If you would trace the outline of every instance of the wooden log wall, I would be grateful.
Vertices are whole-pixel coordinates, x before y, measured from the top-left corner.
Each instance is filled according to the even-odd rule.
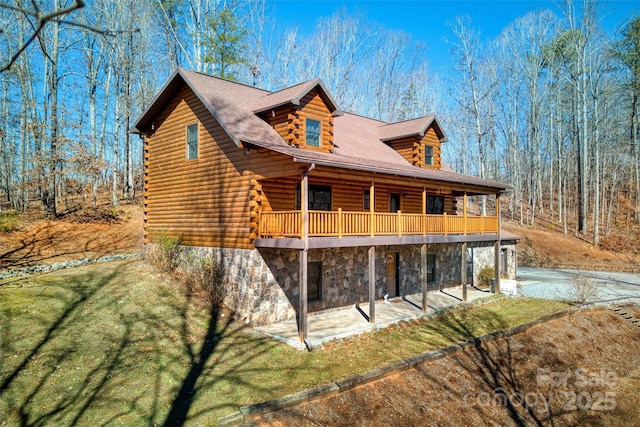
[[[413,136],[391,141],[390,140],[387,144],[400,154],[409,162],[414,165],[416,164],[413,153],[414,147],[418,144],[419,140],[417,136]]]
[[[256,212],[260,207],[255,204],[263,198],[256,184],[258,180],[289,175],[299,176],[301,166],[294,163],[290,157],[264,149],[249,150],[237,146],[215,119],[206,109],[189,88],[185,86],[165,109],[155,122],[156,131],[145,140],[145,236],[148,242],[149,233],[165,231],[168,235],[181,235],[184,245],[241,248],[252,248],[251,239],[255,234]],[[186,160],[186,126],[198,122],[198,159]]]
[[[417,136],[407,137],[387,142],[388,144],[414,166],[431,169],[440,169],[442,164],[441,157],[442,155],[441,144],[433,128],[429,128],[424,137],[420,138]],[[428,145],[433,147],[433,165],[425,165],[425,153],[424,146]]]
[[[438,138],[434,129],[430,127],[423,138],[419,141],[418,146],[416,150],[416,154],[418,158],[421,163],[417,165],[424,168],[435,169],[440,169],[442,165],[442,154],[441,143]],[[433,147],[433,166],[425,165],[424,160],[424,145],[429,145]]]
[[[306,148],[318,150],[318,147],[305,146],[304,139],[306,134],[304,128],[307,117],[321,122],[321,147],[319,150],[326,152],[333,150],[334,146],[333,133],[334,135],[334,125],[331,113],[320,95],[318,90],[314,89],[302,98],[299,113],[302,129],[301,142]]]
[[[325,104],[317,89],[314,89],[305,96],[298,107],[290,105],[278,107],[261,114],[262,118],[273,127],[288,144],[313,150],[319,150],[324,152],[328,152],[334,148],[334,125],[331,113]],[[310,118],[321,122],[321,147],[306,146],[306,118]]]

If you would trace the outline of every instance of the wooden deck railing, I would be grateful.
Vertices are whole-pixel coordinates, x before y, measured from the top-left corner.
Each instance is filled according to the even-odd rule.
[[[340,209],[336,211],[309,211],[309,237],[335,237],[352,236],[401,235],[460,234],[475,234],[498,233],[498,222],[496,216],[473,216],[418,214],[404,214],[400,212],[394,213],[344,212]],[[290,237],[302,237],[302,211],[288,211],[265,212],[260,215],[259,226],[260,237],[267,238]]]

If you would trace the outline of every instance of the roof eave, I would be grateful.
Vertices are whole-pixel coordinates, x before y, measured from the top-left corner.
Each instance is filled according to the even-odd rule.
[[[161,104],[163,109],[166,103],[164,98],[171,99],[177,93],[179,85],[176,82],[179,75],[184,83],[184,78],[181,73],[181,68],[177,68],[162,88],[158,91],[146,110],[141,115],[134,125],[129,128],[128,132],[135,134],[144,134],[153,124],[153,120],[159,113],[160,106]]]
[[[309,158],[293,155],[293,161],[297,163],[302,163],[309,164],[314,163],[320,166],[332,167],[349,170],[356,170],[365,172],[378,173],[386,175],[392,175],[425,180],[445,182],[462,186],[469,186],[490,189],[497,193],[501,193],[513,187],[507,184],[504,184],[492,181],[487,181],[483,183],[464,182],[452,180],[445,177],[428,177],[416,175],[409,171],[403,171],[395,169],[360,165],[345,165],[337,162],[329,161],[323,159]]]
[[[159,115],[162,110],[177,93],[182,84],[186,84],[215,119],[238,147],[242,147],[240,140],[232,133],[221,119],[211,104],[200,92],[195,85],[191,82],[183,71],[179,66],[168,81],[158,93],[140,118],[136,123],[129,131],[133,133],[143,134],[153,125],[153,119]],[[182,82],[178,84],[178,76]]]
[[[420,132],[414,132],[406,134],[400,135],[380,139],[380,141],[385,142],[385,143],[404,138],[412,137],[413,136],[420,137],[424,136],[424,134]]]

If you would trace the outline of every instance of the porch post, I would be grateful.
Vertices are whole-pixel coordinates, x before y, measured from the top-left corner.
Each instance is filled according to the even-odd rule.
[[[494,254],[495,258],[494,262],[495,278],[495,284],[494,291],[496,294],[500,293],[500,272],[501,262],[500,258],[501,244],[501,223],[500,206],[499,201],[500,193],[496,193],[495,200],[497,223],[497,239],[494,245]]]
[[[422,312],[426,312],[428,307],[427,306],[427,293],[428,289],[427,284],[428,286],[427,277],[428,279],[427,272],[427,248],[426,244],[422,244],[420,252],[421,252],[420,259],[421,257],[420,279],[421,283],[422,295]]]
[[[300,309],[299,318],[299,339],[301,343],[305,343],[307,336],[307,264],[308,253],[307,250],[301,250],[300,253],[300,290],[299,295],[300,299],[299,304]]]
[[[304,344],[307,337],[307,286],[308,250],[309,213],[308,210],[308,174],[316,165],[312,165],[309,169],[303,173],[301,187],[302,230],[301,230],[304,246],[300,253],[300,260],[299,283],[300,284],[299,295],[300,299],[299,304],[300,309],[299,316],[299,336],[300,342]]]
[[[369,202],[370,206],[369,210],[370,212],[370,237],[374,238],[375,232],[374,228],[375,222],[374,214],[375,210],[375,193],[374,195],[375,188],[374,181],[372,181],[370,187],[370,198]]]
[[[421,220],[422,235],[425,236],[426,234],[426,188],[427,187],[423,186],[422,195],[422,222]]]
[[[375,323],[375,247],[371,246],[368,251],[369,263],[369,323]]]
[[[466,236],[468,228],[467,219],[467,193],[465,190],[463,197],[463,207],[464,227],[464,233]]]
[[[463,242],[461,246],[461,271],[462,293],[462,299],[465,303],[467,300],[467,284],[468,280],[467,275],[467,264],[466,260],[467,246],[467,242]]]

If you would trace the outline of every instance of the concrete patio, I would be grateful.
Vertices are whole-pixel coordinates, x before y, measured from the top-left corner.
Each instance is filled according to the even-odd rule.
[[[427,294],[427,311],[423,312],[421,306],[422,295],[418,294],[395,298],[387,303],[376,301],[375,308],[375,323],[368,323],[369,303],[364,303],[359,306],[352,306],[337,310],[323,312],[316,314],[309,314],[307,322],[308,326],[307,342],[312,349],[329,341],[347,337],[386,327],[404,320],[416,319],[449,308],[462,304],[462,286],[443,289],[443,291],[432,291]],[[297,324],[295,319],[255,328],[258,332],[299,349],[306,349],[305,345],[299,341]],[[488,292],[468,287],[467,298],[467,303],[493,295]]]

